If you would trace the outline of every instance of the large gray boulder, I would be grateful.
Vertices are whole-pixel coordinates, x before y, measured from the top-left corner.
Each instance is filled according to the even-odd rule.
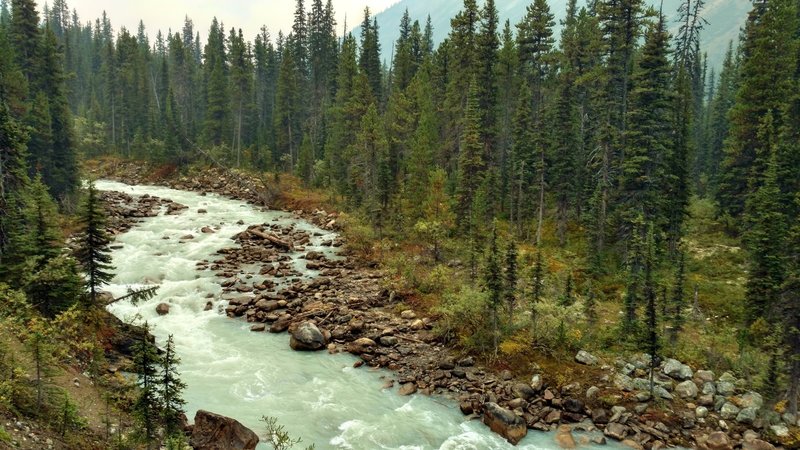
[[[763,397],[756,392],[750,391],[741,396],[739,403],[742,408],[754,408],[757,410],[762,408],[764,404]]]
[[[509,442],[514,445],[518,444],[527,434],[527,427],[525,421],[511,411],[501,407],[495,403],[489,402],[484,405],[484,409],[483,422],[494,432],[502,436]]]
[[[580,350],[575,357],[575,360],[580,363],[585,365],[594,366],[599,364],[599,360],[598,358],[583,350]]]
[[[254,450],[259,442],[259,438],[254,432],[237,421],[233,419],[203,410],[199,410],[195,416],[190,443],[193,449],[198,450]]]
[[[290,341],[290,346],[293,350],[300,351],[316,351],[324,349],[327,344],[325,337],[315,324],[308,322],[304,322],[297,326],[291,334]]]
[[[757,417],[758,409],[754,407],[745,407],[737,414],[736,421],[739,423],[748,425],[753,424]]]
[[[674,379],[683,381],[684,380],[688,380],[693,377],[693,373],[691,369],[686,365],[674,359],[668,359],[665,364],[663,370],[664,373]]]
[[[727,402],[720,408],[720,415],[723,419],[728,420],[732,420],[738,416],[740,409],[732,403]]]
[[[691,380],[687,380],[679,384],[675,387],[675,392],[680,398],[687,399],[694,399],[698,394],[698,389],[695,383]]]

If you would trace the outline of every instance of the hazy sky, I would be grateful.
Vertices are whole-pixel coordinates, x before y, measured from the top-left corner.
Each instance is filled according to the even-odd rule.
[[[227,32],[231,27],[242,28],[247,38],[252,40],[262,25],[267,25],[274,39],[280,29],[287,33],[292,25],[295,0],[99,0],[66,0],[70,9],[76,9],[82,22],[92,21],[106,11],[109,16],[116,32],[123,25],[133,33],[137,28],[139,20],[143,20],[151,37],[160,29],[166,32],[169,28],[179,31],[183,25],[184,18],[187,14],[195,23],[195,30],[199,32],[204,43],[212,19],[215,15],[224,24]],[[380,11],[400,0],[332,0],[336,14],[338,34],[341,34],[346,16],[348,28],[352,29],[361,22],[364,7],[368,6],[374,12]],[[306,8],[310,8],[311,0],[305,0]],[[41,9],[46,0],[38,0]]]

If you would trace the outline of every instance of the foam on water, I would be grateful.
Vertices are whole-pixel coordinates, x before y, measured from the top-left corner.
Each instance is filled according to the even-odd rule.
[[[123,295],[129,287],[156,283],[161,286],[156,297],[135,307],[126,301],[113,305],[109,309],[120,318],[149,322],[159,343],[163,344],[170,333],[174,335],[176,350],[182,361],[180,371],[187,388],[184,394],[189,418],[202,408],[235,418],[262,435],[263,427],[259,420],[263,416],[275,416],[293,436],[302,436],[305,443],[315,443],[317,448],[414,450],[509,449],[514,448],[477,421],[466,421],[454,402],[417,395],[401,398],[394,389],[383,389],[383,377],[392,377],[390,372],[351,367],[357,358],[347,354],[301,353],[290,351],[287,334],[251,333],[246,322],[228,319],[218,308],[221,289],[210,271],[196,271],[195,263],[204,259],[214,260],[216,250],[234,245],[230,238],[253,224],[276,222],[321,235],[313,237],[305,251],[315,250],[334,258],[333,250],[320,244],[336,236],[285,213],[259,210],[244,203],[219,197],[150,186],[131,186],[115,182],[101,181],[96,183],[98,189],[119,191],[134,195],[148,194],[170,199],[190,207],[180,214],[145,219],[115,241],[123,247],[114,251],[113,260],[117,275],[109,289],[116,295]],[[531,432],[518,448],[530,450],[556,448],[551,435]],[[154,308],[163,301],[172,305],[169,315],[158,316]],[[203,226],[220,227],[214,234],[200,233]],[[208,300],[216,302],[213,311],[203,311]],[[180,241],[186,234],[193,234],[194,240]],[[200,208],[208,210],[205,214],[197,213]]]

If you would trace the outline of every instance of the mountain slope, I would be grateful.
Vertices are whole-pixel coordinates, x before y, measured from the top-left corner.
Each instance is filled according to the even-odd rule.
[[[383,57],[388,61],[391,57],[393,45],[398,36],[398,29],[403,13],[407,8],[413,20],[419,20],[423,26],[429,14],[434,28],[434,38],[437,45],[446,37],[450,29],[450,19],[456,15],[463,5],[461,0],[402,0],[376,16],[379,24]],[[744,24],[747,14],[751,7],[750,0],[708,0],[704,9],[703,16],[709,23],[703,32],[703,50],[708,52],[711,66],[716,67],[720,66],[729,41],[738,39],[739,30]],[[509,19],[513,26],[522,19],[531,0],[497,0],[497,6],[502,23]],[[664,0],[664,10],[672,25],[672,31],[676,32],[679,24],[675,23],[680,0]],[[557,23],[565,16],[567,0],[550,0],[551,11],[555,14]],[[658,7],[660,0],[647,0],[647,3]],[[356,28],[356,35],[361,32]]]

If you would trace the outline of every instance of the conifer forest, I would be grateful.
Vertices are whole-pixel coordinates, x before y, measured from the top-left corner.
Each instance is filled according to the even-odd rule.
[[[727,7],[717,0],[680,0],[677,11],[648,0],[527,0],[523,17],[502,19],[503,0],[461,0],[444,39],[435,38],[431,16],[404,15],[392,30],[378,27],[378,12],[366,8],[358,19],[338,24],[334,0],[295,0],[293,20],[280,29],[246,30],[214,18],[209,29],[198,29],[191,17],[167,30],[118,26],[112,16],[86,17],[62,0],[0,0],[0,448],[216,448],[326,448],[499,448],[571,448],[605,444],[647,449],[671,447],[715,449],[800,448],[800,0],[750,0],[743,26],[722,56],[706,49],[707,9]],[[278,408],[231,419],[222,428],[242,441],[239,447],[216,447],[205,434],[204,406],[246,401],[203,392],[188,336],[173,320],[193,321],[202,314],[224,317],[226,326],[291,335],[291,349],[351,354],[346,366],[381,367],[391,382],[381,393],[440,398],[465,421],[474,414],[482,441],[446,441],[459,433],[439,425],[422,441],[426,425],[412,424],[416,432],[376,429],[350,442],[342,425],[351,416],[302,423]],[[140,242],[162,240],[165,247],[129,268],[136,228],[173,215],[188,221],[187,231],[158,230]],[[217,199],[243,201],[252,220],[229,213],[211,221]],[[185,253],[177,264],[156,259],[221,237],[229,242]],[[186,294],[169,278],[189,269],[184,282],[208,283]],[[267,207],[294,218],[263,218]],[[397,37],[390,49],[381,47],[383,34]],[[196,413],[193,429],[183,414]]]

